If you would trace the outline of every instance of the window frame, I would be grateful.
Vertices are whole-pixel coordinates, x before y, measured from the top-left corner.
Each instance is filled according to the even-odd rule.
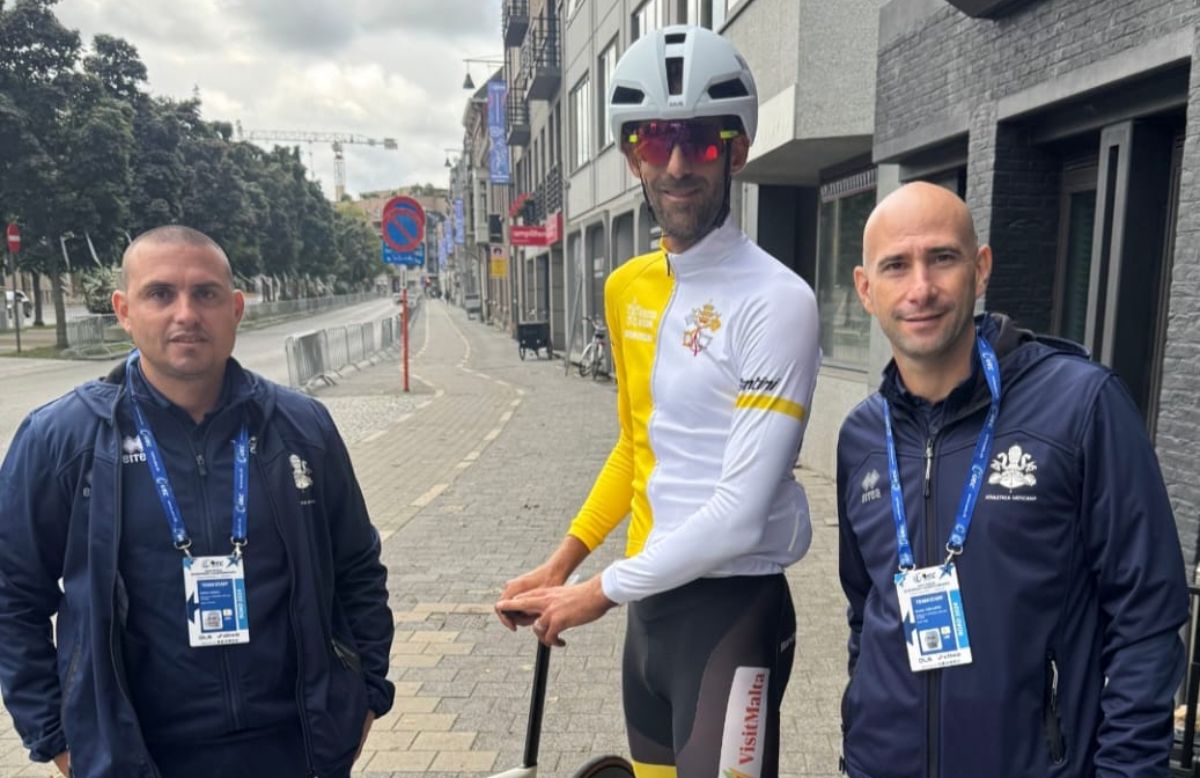
[[[598,99],[597,116],[599,123],[599,131],[597,135],[599,141],[597,153],[601,153],[615,143],[615,136],[612,132],[610,124],[610,115],[607,94],[611,87],[618,57],[619,35],[613,37],[608,44],[602,50],[597,60],[596,72],[598,81],[596,98]]]
[[[829,305],[824,296],[829,268],[825,267],[825,257],[826,241],[830,239],[823,227],[823,211],[827,206],[836,205],[851,198],[868,194],[872,195],[871,210],[878,195],[877,169],[873,166],[830,179],[821,183],[817,203],[817,242],[813,278],[813,286],[820,310],[827,310]],[[867,324],[859,347],[863,350],[861,362],[838,356],[832,347],[827,350],[822,342],[822,366],[863,373],[869,369],[870,357],[870,316],[863,310],[861,319]],[[832,332],[826,333],[826,321],[824,312],[821,318],[822,341],[827,337],[832,337]],[[847,304],[861,306],[856,290]],[[842,219],[841,208],[839,205],[834,214],[838,222]],[[835,256],[833,260],[836,266],[843,257]],[[859,264],[861,257],[854,257],[855,265]],[[836,225],[834,231],[841,231]]]
[[[584,74],[569,91],[569,105],[572,116],[571,127],[571,173],[583,168],[592,160],[591,135],[592,118],[590,110],[591,104],[591,88],[590,74]]]

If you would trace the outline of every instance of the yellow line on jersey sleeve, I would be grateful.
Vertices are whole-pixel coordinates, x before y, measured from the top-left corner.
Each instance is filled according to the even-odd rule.
[[[677,774],[675,766],[667,765],[654,765],[633,761],[632,764],[636,778],[676,778]]]
[[[806,408],[783,397],[764,395],[739,395],[735,403],[735,408],[742,409],[750,408],[777,412],[794,418],[799,421],[803,421],[806,415]]]

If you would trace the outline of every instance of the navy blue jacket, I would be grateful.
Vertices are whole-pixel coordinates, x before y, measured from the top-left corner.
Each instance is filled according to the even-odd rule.
[[[117,565],[130,497],[122,491],[123,369],[106,380],[89,382],[30,414],[18,429],[0,471],[0,687],[15,724],[34,760],[44,761],[69,748],[74,776],[81,778],[151,778],[156,775],[131,698],[124,634],[129,602]],[[252,434],[251,488],[265,483],[269,516],[252,516],[250,520],[272,521],[285,550],[289,592],[287,614],[296,655],[295,711],[302,729],[311,774],[321,776],[347,772],[358,745],[367,709],[383,716],[392,706],[393,688],[386,676],[394,626],[387,600],[386,571],[379,560],[380,540],[371,524],[344,445],[326,409],[319,402],[248,373],[230,359],[229,369],[240,376],[236,398]],[[163,518],[161,564],[179,572],[181,556],[171,546]],[[57,613],[57,649],[51,641],[50,617]],[[258,656],[263,666],[279,664],[279,656]],[[228,501],[232,492],[224,487],[213,499]],[[299,461],[310,482],[296,476]],[[184,464],[167,460],[172,474]],[[155,649],[172,650],[173,643],[165,641]]]
[[[980,328],[1000,357],[1002,396],[995,441],[964,549],[957,563],[973,663],[919,674],[909,668],[893,579],[898,567],[896,534],[891,510],[882,396],[890,402],[910,538],[918,567],[941,563],[990,397],[980,370],[933,410],[903,390],[893,363],[887,370],[881,390],[855,408],[844,423],[837,448],[841,583],[849,601],[849,683],[843,700],[844,768],[853,778],[977,778],[1118,776],[1156,778],[1166,775],[1172,736],[1173,696],[1182,674],[1183,654],[1177,631],[1188,615],[1183,559],[1168,497],[1143,421],[1119,380],[1074,345],[1018,330],[1003,316],[984,316]]]

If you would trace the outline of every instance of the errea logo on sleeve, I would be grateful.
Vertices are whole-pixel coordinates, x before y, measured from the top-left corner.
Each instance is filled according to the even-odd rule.
[[[863,504],[880,499],[882,495],[881,490],[878,485],[881,478],[879,472],[875,469],[871,469],[864,477],[861,482],[862,491],[861,502]]]

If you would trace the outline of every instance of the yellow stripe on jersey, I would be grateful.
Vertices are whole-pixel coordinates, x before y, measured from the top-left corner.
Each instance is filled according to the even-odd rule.
[[[744,395],[739,395],[735,403],[735,407],[741,409],[756,409],[774,411],[794,418],[802,422],[806,415],[806,410],[803,406],[781,397],[766,395]]]
[[[676,767],[672,765],[654,765],[632,761],[631,763],[633,767],[636,778],[676,778],[677,774]]]

